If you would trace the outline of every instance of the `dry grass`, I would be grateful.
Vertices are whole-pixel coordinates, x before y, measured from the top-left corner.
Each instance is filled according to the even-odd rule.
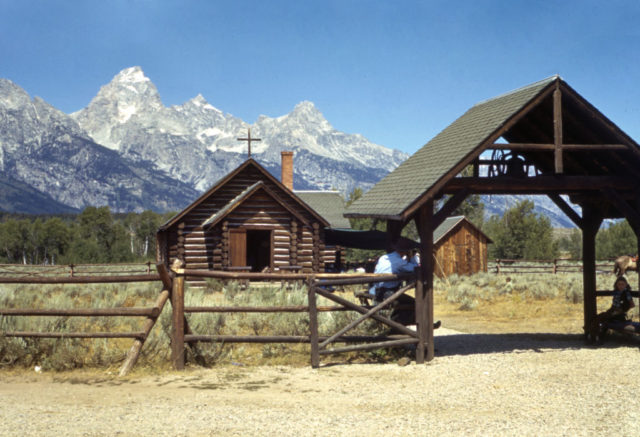
[[[582,298],[582,276],[577,274],[537,274],[504,276],[504,275],[481,274],[468,277],[454,277],[434,283],[434,318],[442,321],[443,326],[463,332],[476,333],[575,333],[580,335],[583,331],[584,309]],[[615,278],[611,275],[597,275],[597,290],[611,290]],[[599,312],[610,307],[610,297],[600,297],[597,302]],[[631,272],[628,277],[630,284],[638,284],[637,274]],[[630,314],[638,321],[638,306]],[[463,293],[456,292],[462,289],[467,291]]]
[[[451,277],[434,283],[434,316],[447,328],[470,333],[583,333],[582,277],[578,274],[499,275],[479,274],[468,277]],[[46,370],[89,368],[118,369],[131,345],[131,340],[49,339],[2,338],[1,331],[72,331],[138,330],[143,322],[142,318],[100,318],[0,317],[0,368],[41,366]],[[135,285],[117,286],[106,284],[91,286],[32,286],[0,287],[0,306],[24,308],[55,308],[133,306],[150,306],[160,290],[154,285]],[[198,334],[251,335],[308,335],[309,318],[307,313],[208,313],[187,315],[192,330]],[[188,361],[205,366],[226,365],[309,365],[309,344],[239,344],[199,343],[196,351],[188,350]],[[206,290],[186,290],[186,304],[194,306],[244,306],[305,305],[307,293],[304,287],[296,286],[291,289],[265,286],[244,290],[236,283],[223,284],[213,281]],[[152,372],[169,369],[170,308],[168,304],[143,349],[138,368]],[[320,335],[331,335],[360,315],[353,312],[324,312],[319,315]],[[343,361],[374,362],[395,358],[393,351],[381,350],[340,356]],[[370,320],[358,326],[350,335],[382,332],[385,328]],[[611,289],[613,275],[600,275],[597,288],[601,290]],[[610,298],[599,298],[599,312],[610,305]],[[353,290],[347,290],[340,295],[355,302]],[[633,273],[628,276],[631,284],[637,284],[637,275]],[[335,305],[321,298],[317,305]],[[638,320],[636,307],[634,318]]]

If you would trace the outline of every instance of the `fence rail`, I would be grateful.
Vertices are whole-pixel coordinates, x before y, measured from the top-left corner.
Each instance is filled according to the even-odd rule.
[[[488,273],[505,274],[542,273],[560,274],[561,273],[581,273],[583,270],[582,262],[563,259],[543,260],[528,260],[502,259],[498,259],[488,264]],[[601,260],[596,262],[596,273],[609,273],[613,271],[613,260]]]
[[[72,277],[79,276],[83,277],[104,276],[112,276],[150,274],[155,270],[155,264],[149,261],[145,263],[125,263],[103,264],[79,264],[57,265],[4,264],[0,264],[0,280],[4,277],[23,277],[27,278],[42,277],[61,277],[65,276]]]

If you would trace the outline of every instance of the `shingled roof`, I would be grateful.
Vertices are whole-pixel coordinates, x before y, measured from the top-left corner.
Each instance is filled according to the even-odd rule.
[[[446,218],[434,231],[433,234],[433,241],[436,246],[441,239],[451,232],[454,228],[463,222],[467,222],[483,236],[485,237],[488,243],[493,243],[493,241],[481,231],[470,221],[464,216],[454,216]]]
[[[551,86],[559,78],[554,76],[492,99],[477,104],[470,109],[384,178],[347,209],[346,217],[368,216],[396,220],[400,220],[407,209],[418,200],[453,168],[474,152],[526,105]]]
[[[297,196],[319,214],[329,222],[331,228],[349,229],[351,228],[349,220],[344,217],[345,207],[344,201],[338,191],[293,191]]]

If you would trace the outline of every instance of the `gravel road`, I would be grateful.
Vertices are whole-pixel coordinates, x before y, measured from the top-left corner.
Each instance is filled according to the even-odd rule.
[[[640,354],[637,341],[616,340],[598,348],[585,346],[580,336],[549,334],[465,334],[440,328],[436,333],[436,359],[426,365],[370,364],[345,364],[338,356],[324,359],[320,369],[283,367],[255,367],[233,366],[121,378],[99,371],[50,374],[0,372],[0,435],[5,436],[143,436],[249,436],[253,435],[296,436],[376,435],[395,436],[418,435],[545,436],[640,435]]]

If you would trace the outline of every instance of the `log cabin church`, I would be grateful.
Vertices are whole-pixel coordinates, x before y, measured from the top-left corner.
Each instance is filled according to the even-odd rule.
[[[338,192],[301,192],[299,196],[293,192],[293,152],[282,152],[282,183],[251,157],[222,179],[185,209],[159,228],[157,235],[157,260],[168,266],[176,259],[183,260],[186,268],[199,269],[258,272],[263,271],[289,270],[299,272],[324,272],[326,267],[340,261],[342,248],[325,245],[325,229],[332,227],[349,227],[349,221],[342,216],[344,205]]]

